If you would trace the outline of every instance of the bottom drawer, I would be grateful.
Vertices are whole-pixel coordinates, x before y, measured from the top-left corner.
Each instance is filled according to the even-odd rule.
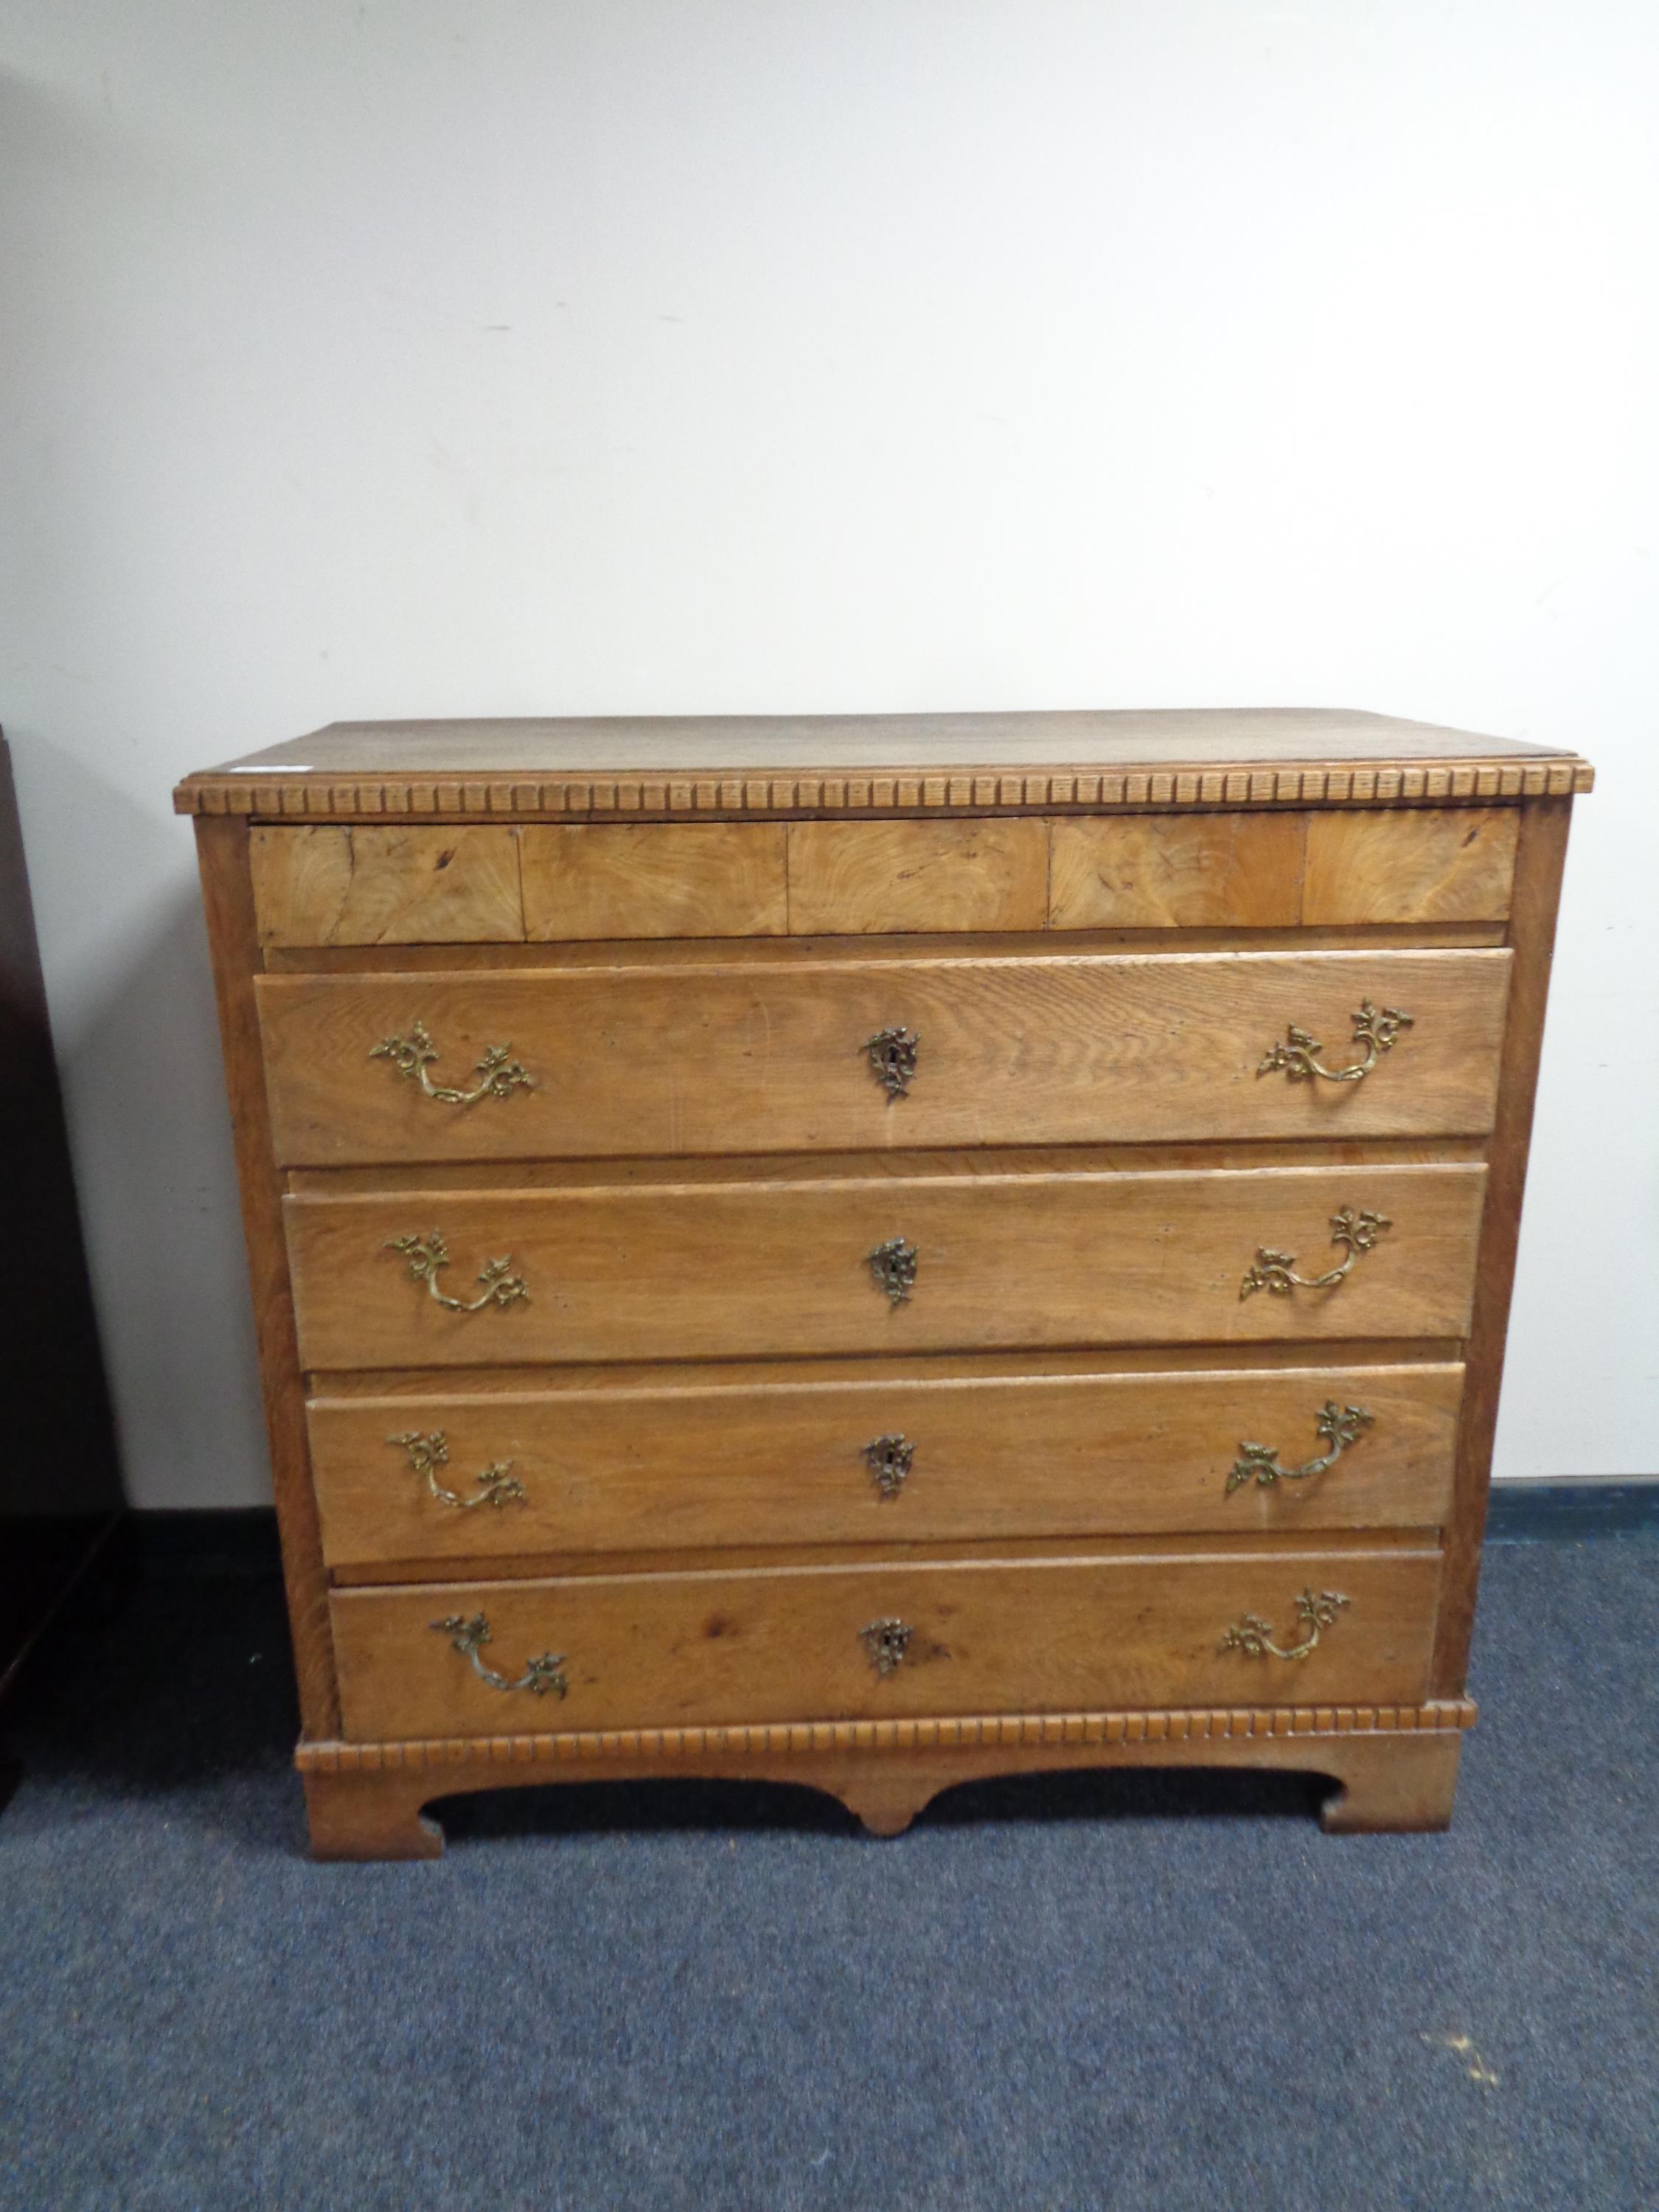
[[[1426,1693],[1441,1556],[1433,1550],[1285,1550],[1215,1556],[896,1564],[384,1587],[335,1592],[331,1607],[344,1735],[357,1741],[690,1724],[1124,1708],[1419,1701]],[[1346,1600],[1313,1621],[1298,1602],[1305,1593]],[[1255,1648],[1263,1624],[1276,1650]]]

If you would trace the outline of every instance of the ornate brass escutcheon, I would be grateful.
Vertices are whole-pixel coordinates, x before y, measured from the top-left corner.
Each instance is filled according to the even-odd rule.
[[[915,1446],[902,1434],[880,1436],[862,1446],[862,1454],[882,1500],[896,1498],[911,1470]]]
[[[1339,1612],[1351,1602],[1343,1594],[1327,1591],[1316,1594],[1308,1589],[1296,1600],[1296,1608],[1303,1633],[1303,1641],[1285,1649],[1273,1642],[1273,1630],[1258,1616],[1247,1615],[1226,1630],[1218,1650],[1224,1653],[1236,1649],[1249,1657],[1270,1657],[1295,1662],[1307,1657],[1319,1643],[1321,1633],[1333,1626]]]
[[[428,1070],[441,1055],[422,1022],[415,1021],[407,1036],[390,1036],[370,1050],[369,1058],[386,1057],[404,1079],[417,1080],[425,1095],[437,1102],[466,1107],[489,1097],[506,1098],[517,1088],[534,1088],[533,1079],[520,1062],[510,1060],[511,1044],[488,1048],[474,1070],[479,1080],[471,1090],[434,1083]]]
[[[860,1640],[863,1643],[878,1674],[884,1677],[895,1672],[903,1662],[915,1631],[912,1626],[893,1617],[873,1620],[859,1632]]]
[[[1358,1257],[1372,1249],[1379,1236],[1393,1225],[1386,1216],[1346,1207],[1331,1218],[1332,1242],[1346,1249],[1345,1257],[1336,1267],[1318,1276],[1305,1279],[1295,1273],[1295,1255],[1259,1247],[1255,1261],[1243,1277],[1240,1294],[1242,1299],[1264,1289],[1274,1294],[1288,1295],[1295,1289],[1324,1289],[1338,1284],[1346,1277]]]
[[[1352,1043],[1364,1048],[1364,1060],[1335,1070],[1322,1066],[1316,1057],[1324,1048],[1310,1033],[1291,1024],[1287,1029],[1285,1042],[1272,1045],[1257,1068],[1258,1076],[1283,1069],[1291,1082],[1321,1079],[1341,1084],[1361,1081],[1376,1066],[1380,1054],[1391,1049],[1401,1030],[1413,1025],[1413,1017],[1399,1010],[1387,1007],[1379,1012],[1367,999],[1352,1016]]]
[[[440,1482],[437,1470],[448,1463],[447,1438],[444,1431],[420,1432],[398,1433],[386,1439],[389,1445],[404,1449],[411,1471],[423,1477],[433,1497],[442,1504],[465,1510],[486,1504],[499,1507],[511,1502],[525,1502],[526,1493],[522,1481],[510,1473],[512,1462],[494,1462],[478,1472],[474,1480],[481,1486],[474,1495],[463,1496]]]
[[[437,1281],[439,1272],[451,1263],[446,1241],[439,1231],[422,1236],[413,1234],[386,1242],[384,1249],[404,1255],[410,1278],[424,1283],[432,1299],[447,1310],[461,1313],[477,1312],[492,1305],[505,1307],[530,1297],[524,1279],[510,1273],[513,1264],[511,1255],[487,1261],[476,1279],[483,1286],[481,1296],[468,1303],[441,1291]]]
[[[873,1075],[887,1093],[890,1103],[894,1098],[907,1096],[909,1081],[916,1072],[920,1042],[919,1035],[907,1027],[889,1027],[869,1037],[866,1048]]]
[[[1322,1454],[1297,1467],[1285,1468],[1279,1465],[1277,1448],[1242,1441],[1238,1448],[1240,1455],[1226,1477],[1225,1495],[1255,1480],[1259,1486],[1268,1486],[1280,1480],[1297,1481],[1322,1474],[1335,1462],[1344,1450],[1358,1441],[1361,1429],[1372,1424],[1375,1416],[1358,1406],[1340,1407],[1328,1401],[1316,1418],[1316,1431],[1329,1448]]]
[[[901,1236],[886,1240],[866,1255],[874,1282],[893,1305],[907,1301],[915,1283],[919,1253],[917,1248],[907,1243]]]
[[[568,1680],[563,1672],[564,1655],[541,1654],[528,1660],[523,1675],[513,1681],[486,1665],[480,1656],[480,1648],[492,1639],[486,1616],[481,1612],[468,1619],[459,1615],[447,1616],[429,1624],[431,1630],[449,1634],[453,1649],[467,1658],[480,1678],[491,1688],[502,1692],[527,1691],[538,1695],[551,1693],[562,1699],[568,1693]]]

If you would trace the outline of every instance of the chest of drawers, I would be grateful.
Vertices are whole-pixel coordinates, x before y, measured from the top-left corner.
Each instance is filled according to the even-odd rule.
[[[185,779],[176,804],[195,816],[230,1084],[303,1722],[297,1757],[320,1856],[432,1856],[442,1835],[422,1808],[453,1793],[520,1783],[702,1773],[811,1783],[891,1833],[941,1788],[992,1771],[1129,1762],[1294,1767],[1332,1779],[1328,1828],[1436,1827],[1449,1819],[1468,1702],[1464,1678],[1558,889],[1572,796],[1591,780],[1578,757],[1364,714],[1187,713],[344,725]]]

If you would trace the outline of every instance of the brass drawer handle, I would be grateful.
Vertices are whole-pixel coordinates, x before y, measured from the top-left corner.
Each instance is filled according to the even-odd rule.
[[[1269,1486],[1279,1480],[1297,1481],[1322,1474],[1335,1463],[1344,1449],[1358,1441],[1361,1429],[1372,1424],[1375,1416],[1358,1406],[1340,1407],[1335,1401],[1328,1401],[1316,1419],[1316,1431],[1329,1448],[1322,1455],[1292,1468],[1279,1465],[1277,1448],[1240,1441],[1240,1455],[1229,1473],[1224,1488],[1227,1495],[1254,1480],[1260,1486]]]
[[[405,1450],[410,1470],[424,1478],[433,1497],[443,1504],[467,1510],[484,1504],[499,1507],[509,1502],[526,1502],[526,1493],[522,1480],[511,1474],[512,1461],[492,1462],[477,1474],[475,1480],[481,1487],[476,1494],[465,1497],[442,1485],[438,1477],[438,1468],[447,1464],[449,1452],[445,1431],[404,1432],[386,1438],[388,1445]]]
[[[1272,1626],[1257,1616],[1247,1615],[1227,1629],[1219,1647],[1222,1653],[1237,1649],[1249,1657],[1299,1661],[1309,1656],[1319,1643],[1321,1633],[1333,1626],[1339,1612],[1351,1602],[1345,1595],[1327,1591],[1316,1594],[1308,1589],[1296,1600],[1296,1608],[1303,1632],[1303,1641],[1285,1650],[1273,1642]]]
[[[534,1088],[533,1079],[520,1062],[510,1060],[511,1044],[488,1048],[475,1068],[479,1080],[471,1091],[432,1082],[428,1069],[441,1055],[422,1021],[415,1021],[407,1037],[392,1035],[371,1049],[369,1058],[387,1057],[404,1079],[416,1079],[426,1096],[438,1102],[467,1108],[488,1097],[506,1098],[517,1088]]]
[[[1364,1048],[1364,1060],[1334,1071],[1321,1065],[1316,1057],[1324,1048],[1309,1032],[1291,1024],[1287,1028],[1286,1042],[1272,1045],[1257,1069],[1258,1076],[1283,1069],[1291,1083],[1317,1079],[1337,1083],[1360,1082],[1376,1066],[1379,1055],[1390,1050],[1401,1030],[1413,1025],[1413,1017],[1395,1008],[1383,1008],[1380,1013],[1368,999],[1352,1016],[1352,1043]]]
[[[446,1242],[441,1232],[434,1231],[424,1236],[413,1234],[386,1242],[384,1249],[404,1254],[411,1279],[424,1283],[433,1300],[446,1310],[460,1313],[474,1313],[491,1305],[504,1307],[530,1297],[524,1279],[511,1273],[512,1257],[488,1260],[476,1279],[484,1287],[480,1297],[468,1303],[443,1292],[438,1285],[438,1273],[451,1263]]]
[[[552,1693],[562,1699],[568,1693],[568,1680],[562,1670],[565,1656],[545,1653],[528,1659],[524,1674],[514,1682],[485,1664],[479,1656],[480,1647],[492,1640],[486,1616],[481,1612],[468,1619],[458,1615],[447,1616],[429,1624],[431,1630],[449,1634],[453,1649],[467,1658],[480,1678],[490,1687],[500,1692],[528,1691],[536,1695]]]
[[[876,1286],[885,1294],[891,1306],[908,1300],[915,1283],[919,1249],[906,1242],[901,1236],[886,1240],[866,1256]]]
[[[915,1632],[913,1626],[891,1617],[872,1621],[858,1632],[878,1675],[884,1677],[896,1671],[903,1662]]]
[[[1392,1226],[1390,1219],[1373,1212],[1359,1212],[1346,1207],[1331,1218],[1333,1243],[1346,1248],[1344,1259],[1328,1272],[1313,1278],[1304,1278],[1293,1273],[1296,1255],[1259,1247],[1255,1261],[1243,1277],[1240,1294],[1242,1299],[1260,1290],[1287,1296],[1296,1288],[1324,1289],[1345,1279],[1358,1257],[1372,1249],[1379,1235]]]
[[[915,1031],[902,1026],[885,1028],[869,1037],[865,1047],[874,1077],[886,1092],[890,1101],[908,1095],[908,1083],[916,1072],[920,1039]]]
[[[870,1470],[875,1486],[883,1501],[897,1498],[911,1470],[915,1446],[902,1434],[879,1436],[862,1446],[862,1455]]]

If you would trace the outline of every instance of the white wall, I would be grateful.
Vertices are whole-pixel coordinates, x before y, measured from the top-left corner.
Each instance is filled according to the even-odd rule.
[[[137,1502],[246,1504],[267,1494],[228,1139],[187,826],[168,812],[176,774],[336,717],[411,714],[1267,703],[1353,704],[1583,748],[1602,772],[1574,831],[1499,1455],[1503,1475],[1651,1472],[1659,1462],[1654,714],[1659,694],[1659,14],[1649,0],[0,0],[0,219],[4,238],[0,714],[12,739],[99,1291]]]

